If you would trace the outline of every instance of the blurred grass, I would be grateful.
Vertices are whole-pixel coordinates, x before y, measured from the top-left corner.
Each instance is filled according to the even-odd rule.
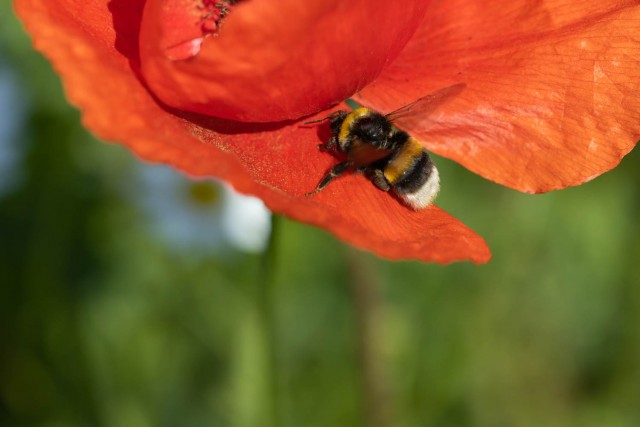
[[[579,187],[537,196],[521,194],[483,180],[446,159],[436,158],[445,186],[438,203],[487,239],[494,256],[488,265],[457,264],[446,266],[389,262],[352,250],[321,230],[284,219],[279,230],[272,294],[276,329],[277,383],[282,426],[362,425],[369,412],[361,385],[358,316],[351,286],[353,269],[364,268],[379,280],[375,337],[388,399],[385,403],[393,426],[640,426],[640,231],[638,226],[640,159],[637,149],[625,158],[619,168]],[[178,256],[148,226],[144,212],[120,191],[141,165],[122,147],[97,142],[79,125],[80,115],[64,101],[59,81],[46,61],[32,50],[7,2],[0,4],[0,61],[17,72],[30,106],[27,124],[18,143],[25,151],[22,183],[0,200],[0,426],[258,426],[265,412],[262,335],[257,306],[261,256],[248,254]]]

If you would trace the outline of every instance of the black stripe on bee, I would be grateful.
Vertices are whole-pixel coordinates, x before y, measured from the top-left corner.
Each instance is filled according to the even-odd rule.
[[[404,193],[413,193],[417,191],[426,183],[430,176],[434,167],[434,164],[427,152],[423,150],[421,154],[415,158],[402,175],[393,183],[393,188]]]

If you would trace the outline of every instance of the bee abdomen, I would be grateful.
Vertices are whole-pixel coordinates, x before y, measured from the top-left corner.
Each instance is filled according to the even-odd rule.
[[[398,191],[409,192],[409,193],[417,191],[428,179],[434,167],[434,165],[430,157],[427,152],[423,150],[417,157],[414,157],[404,172],[393,184],[393,185]]]
[[[417,141],[411,138],[398,154],[387,166],[384,172],[385,176],[390,183],[396,194],[408,205],[415,210],[427,207],[432,203],[440,188],[438,171],[429,155]]]
[[[418,165],[423,162],[423,157],[426,152],[419,142],[414,139],[409,137],[403,145],[398,149],[385,168],[384,173],[385,177],[390,184],[394,185],[406,179],[408,175],[411,175]]]

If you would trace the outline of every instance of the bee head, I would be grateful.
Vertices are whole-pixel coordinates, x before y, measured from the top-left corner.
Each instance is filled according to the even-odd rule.
[[[356,135],[361,139],[373,145],[378,145],[384,143],[391,131],[391,125],[385,117],[374,112],[373,114],[360,118],[353,130]]]
[[[328,118],[330,125],[331,131],[332,129],[333,134],[337,134],[339,131],[343,121],[348,114],[346,111],[342,110],[338,110],[338,111],[333,112]]]

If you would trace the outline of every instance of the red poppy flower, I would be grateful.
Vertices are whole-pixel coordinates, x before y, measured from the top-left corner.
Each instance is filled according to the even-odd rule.
[[[15,5],[38,49],[48,56],[62,77],[69,99],[82,109],[84,124],[104,139],[122,142],[145,160],[168,163],[192,175],[221,177],[240,191],[261,197],[272,210],[326,228],[346,241],[389,258],[411,258],[440,262],[468,259],[484,263],[491,257],[484,240],[436,206],[414,213],[358,175],[345,176],[314,197],[304,196],[337,160],[316,150],[321,140],[316,128],[300,126],[300,122],[325,117],[337,103],[353,95],[362,104],[386,112],[437,89],[460,81],[468,84],[464,92],[438,111],[427,126],[426,120],[406,124],[406,130],[419,137],[428,149],[455,160],[482,176],[521,191],[540,192],[580,184],[616,166],[639,138],[640,74],[640,7],[638,1],[531,1],[407,0],[400,6],[377,0],[242,0],[59,0],[55,2],[16,0]]]

